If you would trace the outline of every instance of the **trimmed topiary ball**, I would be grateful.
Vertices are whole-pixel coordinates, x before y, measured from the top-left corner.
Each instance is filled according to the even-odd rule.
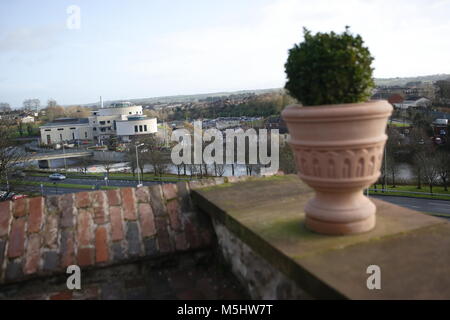
[[[304,41],[290,49],[288,59],[285,65],[285,69],[288,81],[285,86],[289,93],[305,106],[311,106],[350,103],[364,102],[370,98],[374,84],[372,63],[373,59],[368,48],[363,46],[364,42],[360,36],[351,34],[347,26],[346,31],[341,34],[332,33],[319,33],[312,35],[310,31],[304,28]]]

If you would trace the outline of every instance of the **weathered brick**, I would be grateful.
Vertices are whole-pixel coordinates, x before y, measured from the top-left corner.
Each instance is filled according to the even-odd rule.
[[[107,262],[109,258],[108,243],[107,230],[105,227],[101,226],[96,229],[95,239],[96,255],[96,262],[99,263],[103,262]]]
[[[121,240],[124,238],[124,231],[123,226],[122,211],[120,207],[110,207],[111,228],[112,237],[112,241],[116,241]]]
[[[78,250],[77,261],[79,266],[82,267],[86,266],[90,266],[94,264],[94,249],[92,248],[79,248]]]
[[[102,285],[101,290],[101,299],[104,300],[119,300],[123,298],[122,289],[123,291],[123,286],[121,282],[115,281],[117,282],[108,282]]]
[[[175,235],[175,244],[176,250],[187,250],[189,246],[188,245],[186,238],[185,233],[179,233]]]
[[[169,184],[163,184],[162,187],[163,194],[166,200],[169,200],[174,199],[178,197],[177,189],[177,185],[175,184],[167,183]]]
[[[44,198],[40,197],[35,197],[37,198],[31,198],[29,201],[29,206],[28,229],[28,233],[36,233],[41,231],[42,224],[44,215]]]
[[[8,258],[14,258],[22,256],[24,252],[25,234],[25,219],[21,218],[22,219],[15,219],[12,224],[11,231],[9,236],[8,253]]]
[[[152,256],[157,254],[158,253],[156,243],[156,238],[146,238],[142,241],[144,242],[145,255],[148,256]]]
[[[111,249],[113,257],[112,259],[117,262],[117,261],[121,261],[125,259],[125,251],[122,245],[122,243],[118,242],[116,242],[112,244]]]
[[[169,233],[168,235],[167,225],[165,217],[155,217],[155,224],[157,231],[157,239],[158,249],[161,253],[165,253],[173,251],[172,246],[170,240]]]
[[[72,299],[77,300],[98,300],[100,296],[100,291],[98,287],[90,287],[86,288],[82,288],[81,290],[77,290],[73,291],[73,295]]]
[[[44,242],[45,246],[51,249],[55,249],[57,248],[58,226],[58,216],[56,215],[47,215],[46,220],[44,231]]]
[[[73,194],[66,194],[62,196],[61,195],[59,204],[61,212],[61,227],[66,228],[75,226],[74,225],[74,217],[76,216],[75,199],[75,195]]]
[[[144,187],[137,188],[135,191],[135,194],[138,202],[148,203],[150,198],[149,191],[148,187],[144,186]]]
[[[15,201],[14,202],[14,216],[17,217],[21,217],[25,216],[28,212],[28,199],[26,198],[22,198],[24,199],[19,199]]]
[[[27,245],[26,256],[24,267],[24,271],[23,269],[24,274],[32,274],[37,272],[39,268],[40,257],[41,237],[39,234],[33,234],[29,236]]]
[[[152,209],[149,203],[140,203],[139,206],[139,211],[140,223],[142,231],[142,236],[144,237],[148,237],[152,236],[156,234],[156,231],[154,221],[154,217]]]
[[[190,248],[196,248],[200,247],[201,241],[200,236],[198,233],[198,228],[196,228],[194,224],[190,221],[186,221],[184,227],[185,231],[186,239],[189,244]]]
[[[5,279],[6,281],[10,281],[18,279],[23,277],[23,273],[21,264],[16,260],[17,261],[9,261],[7,265],[5,275]]]
[[[60,248],[61,256],[61,265],[64,269],[70,265],[76,264],[75,263],[75,250],[74,245],[75,239],[74,232],[71,230],[66,229],[62,231],[61,236],[61,250]]]
[[[60,211],[59,206],[60,196],[56,195],[51,195],[53,196],[47,196],[45,199],[45,207],[48,215],[49,214],[59,214]]]
[[[93,229],[92,231],[93,225],[93,223],[91,215],[89,211],[85,209],[80,209],[78,213],[77,237],[79,247],[80,246],[87,246],[91,244],[94,238]]]
[[[71,291],[63,291],[58,293],[50,295],[50,300],[71,300],[73,296],[73,292]]]
[[[1,239],[0,240],[0,279],[2,279],[3,269],[3,263],[5,255],[6,241]]]
[[[188,183],[184,181],[177,183],[178,194],[180,199],[181,207],[182,212],[187,212],[191,210],[192,210],[192,208],[190,196]]]
[[[9,201],[3,201],[5,202],[0,202],[0,237],[7,235],[9,231],[9,227],[12,216],[11,207],[11,202]]]
[[[164,216],[166,213],[166,211],[163,199],[161,185],[154,185],[149,188],[150,192],[150,202],[155,216]]]
[[[134,193],[134,189],[130,188],[125,188],[121,189],[121,194],[123,201],[122,207],[123,207],[124,214],[124,218],[127,220],[135,220],[137,219],[136,212],[136,201]]]
[[[128,245],[128,255],[131,256],[135,256],[140,255],[141,251],[141,244],[138,226],[136,222],[128,222],[128,224],[126,238]]]
[[[94,210],[94,222],[97,224],[103,224],[107,222],[108,222],[108,210],[106,193],[103,191],[94,191],[96,192],[92,192],[93,206]]]
[[[43,253],[43,267],[44,271],[57,271],[59,268],[59,257],[58,252],[54,251],[48,251]]]
[[[119,190],[108,190],[107,192],[108,202],[110,206],[120,206],[121,204],[121,199]]]
[[[178,200],[174,199],[174,200],[169,201],[166,206],[167,206],[167,210],[169,217],[171,228],[176,231],[181,230],[181,223],[180,219],[181,213],[181,208],[179,204]]]
[[[91,205],[90,192],[82,192],[76,194],[76,206],[79,208],[83,208],[90,207]]]

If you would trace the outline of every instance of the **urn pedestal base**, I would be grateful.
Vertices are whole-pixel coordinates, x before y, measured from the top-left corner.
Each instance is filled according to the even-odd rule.
[[[326,194],[318,192],[315,197],[308,202],[305,207],[306,219],[306,227],[311,230],[318,233],[330,235],[345,235],[362,233],[370,231],[375,227],[376,221],[376,207],[367,197],[363,195],[361,191],[351,194],[344,193]]]

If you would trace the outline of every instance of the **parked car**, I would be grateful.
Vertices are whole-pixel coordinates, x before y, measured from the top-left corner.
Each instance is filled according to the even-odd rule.
[[[17,194],[12,192],[0,191],[0,200],[17,200],[25,198],[29,197],[26,195]]]
[[[55,173],[53,174],[52,174],[48,177],[52,180],[65,180],[66,178],[67,177],[59,173]]]
[[[17,200],[29,197],[27,195],[15,194],[9,199],[13,200]]]

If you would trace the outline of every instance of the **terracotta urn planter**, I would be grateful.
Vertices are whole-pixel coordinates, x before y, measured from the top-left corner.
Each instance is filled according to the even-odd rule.
[[[387,101],[382,100],[362,103],[306,107],[295,105],[288,106],[282,113],[282,117],[286,121],[290,134],[290,143],[295,155],[299,177],[316,191],[315,197],[308,202],[305,207],[306,219],[306,226],[310,229],[319,233],[334,235],[341,235],[367,232],[374,228],[376,208],[374,204],[363,194],[363,190],[376,182],[380,175],[380,168],[382,164],[384,148],[387,137],[385,133],[387,121],[392,112],[392,107]]]

